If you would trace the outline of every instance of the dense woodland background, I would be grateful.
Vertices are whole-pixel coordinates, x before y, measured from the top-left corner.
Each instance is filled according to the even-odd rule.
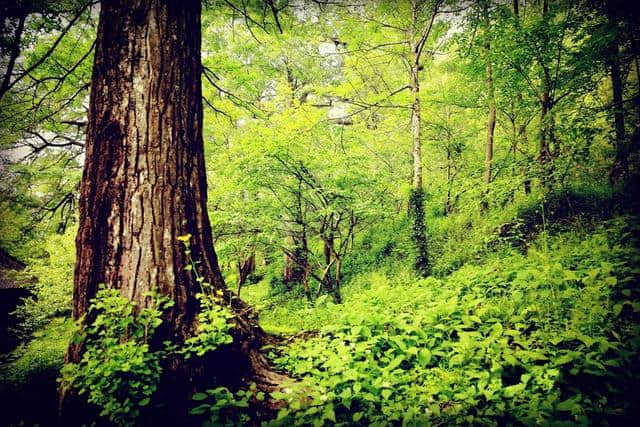
[[[74,391],[92,406],[82,414],[120,425],[157,423],[157,415],[168,408],[188,409],[182,421],[197,424],[631,424],[639,409],[640,224],[638,223],[640,149],[640,16],[630,1],[149,1],[158,11],[156,23],[132,12],[138,9],[100,5],[93,1],[0,1],[0,396],[7,425],[56,424],[59,386]],[[141,229],[123,234],[120,246],[160,253],[168,259],[148,261],[159,269],[158,276],[137,275],[143,255],[111,263],[113,240],[95,238],[88,213],[113,212],[109,203],[121,196],[105,183],[120,180],[141,183],[154,170],[109,175],[110,159],[135,158],[133,150],[155,165],[158,177],[175,176],[174,193],[157,193],[155,187],[116,206]],[[148,223],[149,236],[161,230],[162,224],[197,224],[197,230],[173,228],[171,250],[143,245]],[[161,175],[174,153],[161,147],[176,146],[179,159],[183,138],[166,139],[171,129],[184,129],[185,166]],[[100,126],[103,116],[119,117],[124,134],[116,137]],[[199,379],[167,391],[167,372]],[[99,142],[114,138],[133,144],[121,151]],[[146,200],[158,210],[140,220],[138,207]],[[134,120],[171,112],[148,128]],[[233,363],[239,353],[246,354],[251,376]],[[90,312],[82,327],[72,322]],[[195,211],[181,209],[192,198]]]

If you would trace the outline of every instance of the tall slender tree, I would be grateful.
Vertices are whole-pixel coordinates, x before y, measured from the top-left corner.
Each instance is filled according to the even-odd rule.
[[[422,63],[424,50],[434,25],[436,17],[444,0],[427,1],[423,0],[411,0],[410,5],[411,20],[405,33],[409,50],[407,61],[409,65],[410,81],[410,87],[413,97],[413,101],[411,109],[411,131],[413,166],[413,186],[410,201],[410,210],[413,217],[412,236],[417,249],[416,269],[425,276],[430,273],[426,228],[424,220],[424,204],[425,200],[422,165],[423,161],[422,154],[422,122],[420,92],[420,71],[423,67]]]
[[[614,1],[608,0],[605,5],[608,24],[612,33],[611,40],[608,47],[607,64],[608,70],[610,74],[612,90],[616,156],[614,164],[610,174],[610,180],[613,185],[617,180],[628,172],[627,157],[627,148],[623,98],[624,84],[622,78],[622,74],[620,60],[620,45],[619,24],[621,20],[618,14],[618,8]]]
[[[486,58],[486,85],[488,101],[487,136],[485,150],[485,163],[484,176],[485,192],[488,193],[492,177],[493,154],[494,148],[494,137],[496,122],[496,108],[495,93],[493,71],[493,65],[491,55],[491,30],[490,9],[488,1],[483,1],[481,5],[482,11],[482,18],[484,30],[484,51]],[[489,206],[485,195],[482,205],[485,209]]]

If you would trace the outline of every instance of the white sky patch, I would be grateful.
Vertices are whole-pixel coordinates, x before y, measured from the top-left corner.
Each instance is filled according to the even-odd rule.
[[[329,119],[338,119],[345,118],[348,114],[348,106],[346,103],[340,102],[335,102],[332,106],[328,111],[328,115]]]

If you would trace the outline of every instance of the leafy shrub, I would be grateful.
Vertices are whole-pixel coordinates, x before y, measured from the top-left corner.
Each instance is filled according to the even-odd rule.
[[[85,351],[81,361],[76,364],[68,364],[63,367],[61,381],[64,387],[73,387],[81,394],[87,394],[89,402],[98,406],[101,410],[100,415],[119,425],[134,425],[142,409],[149,405],[156,389],[162,372],[162,361],[171,354],[180,355],[187,359],[195,356],[199,357],[232,341],[228,320],[232,317],[231,312],[221,304],[222,291],[214,289],[197,271],[197,264],[190,256],[189,234],[178,238],[183,243],[190,263],[185,267],[192,272],[202,291],[196,295],[200,305],[197,334],[188,338],[180,345],[166,340],[161,348],[151,348],[151,340],[157,327],[162,324],[162,312],[174,304],[173,300],[154,294],[147,295],[151,305],[138,310],[135,302],[129,301],[115,289],[100,289],[91,304],[88,315],[95,319],[87,326],[80,325],[73,339],[76,343],[83,342]]]
[[[427,226],[430,231],[429,240],[431,251],[432,272],[434,276],[441,278],[455,271],[468,262],[477,262],[482,260],[487,251],[486,239],[490,232],[491,223],[498,220],[494,217],[486,218],[482,217],[479,212],[469,211],[443,217],[432,217]],[[493,250],[498,249],[493,246]]]
[[[220,304],[221,300],[219,295],[209,295],[200,293],[196,295],[200,305],[201,310],[198,316],[198,334],[187,339],[179,352],[187,358],[194,356],[202,356],[207,353],[214,350],[220,346],[232,342],[232,338],[230,334],[231,325],[227,321],[233,317],[231,312],[225,307]]]
[[[263,274],[259,272],[251,272],[247,277],[246,281],[246,285],[254,284],[258,283],[264,279],[264,274]]]
[[[488,246],[494,246],[498,243],[505,242],[515,247],[525,250],[529,242],[539,233],[544,231],[559,232],[573,226],[583,219],[587,219],[590,224],[598,220],[610,219],[616,211],[621,209],[617,205],[619,198],[615,198],[609,188],[597,186],[598,187],[567,188],[542,196],[529,198],[516,206],[513,218],[499,225],[487,241]]]
[[[375,271],[397,269],[399,263],[409,266],[415,257],[415,249],[409,232],[411,225],[408,217],[403,215],[398,218],[381,219],[378,223],[372,225],[360,235],[356,235],[354,248],[346,255],[343,269],[344,281],[348,281],[360,274]]]
[[[202,392],[194,393],[191,399],[200,404],[189,412],[193,415],[207,415],[208,419],[203,424],[203,426],[220,426],[218,425],[230,426],[245,425],[250,419],[244,410],[249,407],[249,401],[252,394],[255,394],[257,399],[264,400],[264,392],[255,393],[256,387],[254,382],[250,390],[238,390],[235,394],[224,387],[219,387]]]
[[[639,362],[640,334],[637,317],[640,312],[638,229],[628,217],[612,221],[589,236],[571,232],[551,238],[543,234],[526,257],[515,252],[505,258],[490,258],[483,266],[466,266],[444,280],[430,278],[411,282],[407,276],[388,280],[375,279],[376,284],[346,298],[350,313],[338,314],[342,307],[333,308],[334,316],[320,336],[296,343],[273,356],[276,364],[300,379],[272,397],[289,401],[289,406],[281,411],[273,424],[376,423],[400,422],[418,424],[459,422],[488,424],[501,423],[536,424],[551,420],[572,422],[603,421],[628,422],[632,419],[639,378],[633,367]]]
[[[228,319],[232,317],[229,310],[219,304],[219,296],[197,294],[201,310],[199,314],[198,333],[187,339],[180,347],[167,341],[161,349],[152,348],[150,342],[156,329],[162,322],[162,311],[173,305],[173,301],[157,295],[148,295],[153,300],[151,305],[137,312],[135,303],[121,296],[118,290],[102,288],[92,302],[90,313],[96,317],[91,324],[78,330],[72,340],[84,342],[85,352],[79,364],[68,364],[63,367],[61,381],[64,387],[75,387],[80,394],[87,394],[89,402],[98,406],[101,410],[100,415],[119,425],[134,425],[143,408],[150,404],[162,372],[162,361],[171,354],[180,354],[186,358],[199,357],[232,341]]]
[[[92,302],[89,315],[95,315],[95,320],[85,328],[79,330],[73,340],[84,341],[85,351],[81,361],[76,364],[66,364],[61,371],[63,387],[72,387],[77,389],[80,394],[87,394],[89,402],[98,406],[101,410],[100,415],[108,417],[111,421],[120,425],[133,425],[140,412],[141,408],[149,404],[162,372],[161,361],[167,351],[154,351],[149,344],[156,328],[162,323],[161,315],[163,309],[171,306],[173,302],[165,298],[154,296],[152,305],[141,310],[135,315],[135,303],[125,299],[116,289],[100,289]]]
[[[296,298],[300,298],[305,297],[303,283],[285,283],[282,277],[282,271],[277,276],[272,274],[268,276],[269,294],[271,297],[278,298],[285,298],[289,299]],[[309,281],[313,284],[313,279],[309,277]]]

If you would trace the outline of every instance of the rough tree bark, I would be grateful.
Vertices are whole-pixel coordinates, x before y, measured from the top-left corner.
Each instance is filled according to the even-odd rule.
[[[206,365],[192,366],[177,356],[166,362],[164,384],[171,382],[171,390],[164,388],[170,401],[167,415],[178,423],[185,418],[189,395],[198,382],[198,378],[232,386],[255,380],[266,389],[275,386],[281,377],[271,371],[259,350],[266,338],[251,310],[226,290],[213,246],[211,228],[207,212],[207,192],[202,133],[200,0],[114,0],[102,2],[92,78],[84,171],[82,178],[73,301],[73,319],[80,319],[86,314],[100,283],[119,290],[123,296],[143,307],[149,302],[145,294],[153,289],[172,299],[176,304],[165,313],[163,325],[157,332],[156,341],[170,340],[178,344],[195,333],[198,307],[195,295],[199,288],[191,272],[179,236],[191,234],[192,258],[200,261],[199,272],[230,301],[234,312],[233,344],[215,351]],[[72,421],[78,399],[73,392],[62,390],[60,403],[61,417]],[[70,343],[65,362],[79,362],[83,353],[83,344]]]

